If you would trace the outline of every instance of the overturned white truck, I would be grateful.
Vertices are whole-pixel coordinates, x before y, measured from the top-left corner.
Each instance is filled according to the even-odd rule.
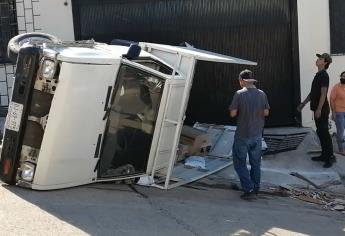
[[[230,159],[219,157],[206,157],[209,168],[201,172],[196,171],[185,178],[174,175],[176,154],[192,83],[195,66],[198,60],[253,65],[257,63],[196,49],[190,46],[181,47],[141,42],[136,44],[131,44],[121,41],[116,45],[109,45],[92,41],[62,42],[55,37],[47,34],[30,33],[16,36],[10,42],[8,48],[9,57],[17,62],[14,85],[5,125],[0,166],[0,177],[4,182],[38,190],[58,189],[97,182],[149,177],[152,185],[164,189],[168,189],[200,178],[230,165]],[[179,173],[193,170],[180,168]]]

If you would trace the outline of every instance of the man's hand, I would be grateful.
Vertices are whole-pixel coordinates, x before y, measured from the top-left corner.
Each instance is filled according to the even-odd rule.
[[[321,117],[321,110],[319,109],[317,109],[314,114],[315,119],[317,119]]]
[[[301,104],[297,106],[297,111],[300,112],[302,111],[305,106],[310,100],[310,92],[307,97],[302,101],[304,102],[299,103]]]
[[[305,105],[306,104],[302,103],[301,104],[297,106],[297,111],[300,112],[301,112]]]
[[[327,97],[327,93],[328,87],[321,87],[321,94],[317,108],[314,114],[314,118],[317,119],[321,117],[321,113],[322,107],[323,107]]]

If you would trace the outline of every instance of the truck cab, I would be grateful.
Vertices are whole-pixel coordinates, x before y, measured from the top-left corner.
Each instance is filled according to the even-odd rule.
[[[152,186],[168,189],[186,182],[173,180],[177,149],[193,79],[195,66],[198,60],[253,65],[257,63],[197,49],[191,46],[181,47],[143,42],[126,45],[110,45],[93,41],[73,42],[51,42],[31,41],[27,39],[25,43],[20,44],[17,55],[15,79],[4,130],[3,144],[1,152],[0,171],[1,180],[7,183],[38,190],[47,190],[64,188],[97,182],[150,177]],[[230,164],[230,160],[222,158],[213,170],[209,170],[208,175]]]

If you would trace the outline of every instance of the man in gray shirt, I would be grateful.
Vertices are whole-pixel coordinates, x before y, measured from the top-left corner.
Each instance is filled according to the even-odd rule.
[[[237,117],[237,127],[233,147],[233,157],[234,167],[239,177],[244,192],[241,196],[242,199],[248,200],[255,199],[255,195],[258,193],[260,185],[262,146],[262,135],[264,126],[265,116],[269,116],[269,106],[266,94],[262,91],[256,88],[254,84],[256,81],[253,77],[253,73],[249,70],[244,70],[239,75],[239,82],[242,89],[238,90],[235,94],[229,108],[231,117]],[[249,172],[246,162],[247,156],[248,155],[251,169]]]

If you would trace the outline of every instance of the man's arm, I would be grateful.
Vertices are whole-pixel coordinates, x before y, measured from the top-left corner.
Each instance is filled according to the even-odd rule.
[[[238,114],[238,109],[239,97],[238,93],[235,93],[232,100],[231,105],[229,107],[229,112],[231,118],[232,116],[232,118],[237,116]]]
[[[330,106],[332,111],[335,112],[335,102],[337,91],[337,85],[334,85],[334,86],[331,91],[330,96]]]
[[[332,120],[336,121],[335,120],[335,107],[336,91],[337,88],[335,87],[338,85],[336,85],[332,88],[330,96],[330,105],[332,113]]]
[[[321,87],[321,94],[317,109],[315,112],[315,118],[319,118],[321,115],[321,111],[327,96],[327,93],[328,87]]]
[[[269,114],[269,109],[262,109],[264,110],[259,110],[258,113],[259,116],[264,117],[268,116]]]
[[[230,117],[236,117],[238,113],[238,110],[237,109],[233,109],[231,110],[230,111]]]
[[[297,107],[297,111],[301,112],[304,107],[310,100],[310,92],[308,95],[301,104]]]
[[[265,94],[264,93],[265,97],[264,95],[265,103],[263,109],[264,107],[263,112],[262,114],[264,118],[265,117],[269,115],[269,111],[270,107],[268,101],[267,95]]]

